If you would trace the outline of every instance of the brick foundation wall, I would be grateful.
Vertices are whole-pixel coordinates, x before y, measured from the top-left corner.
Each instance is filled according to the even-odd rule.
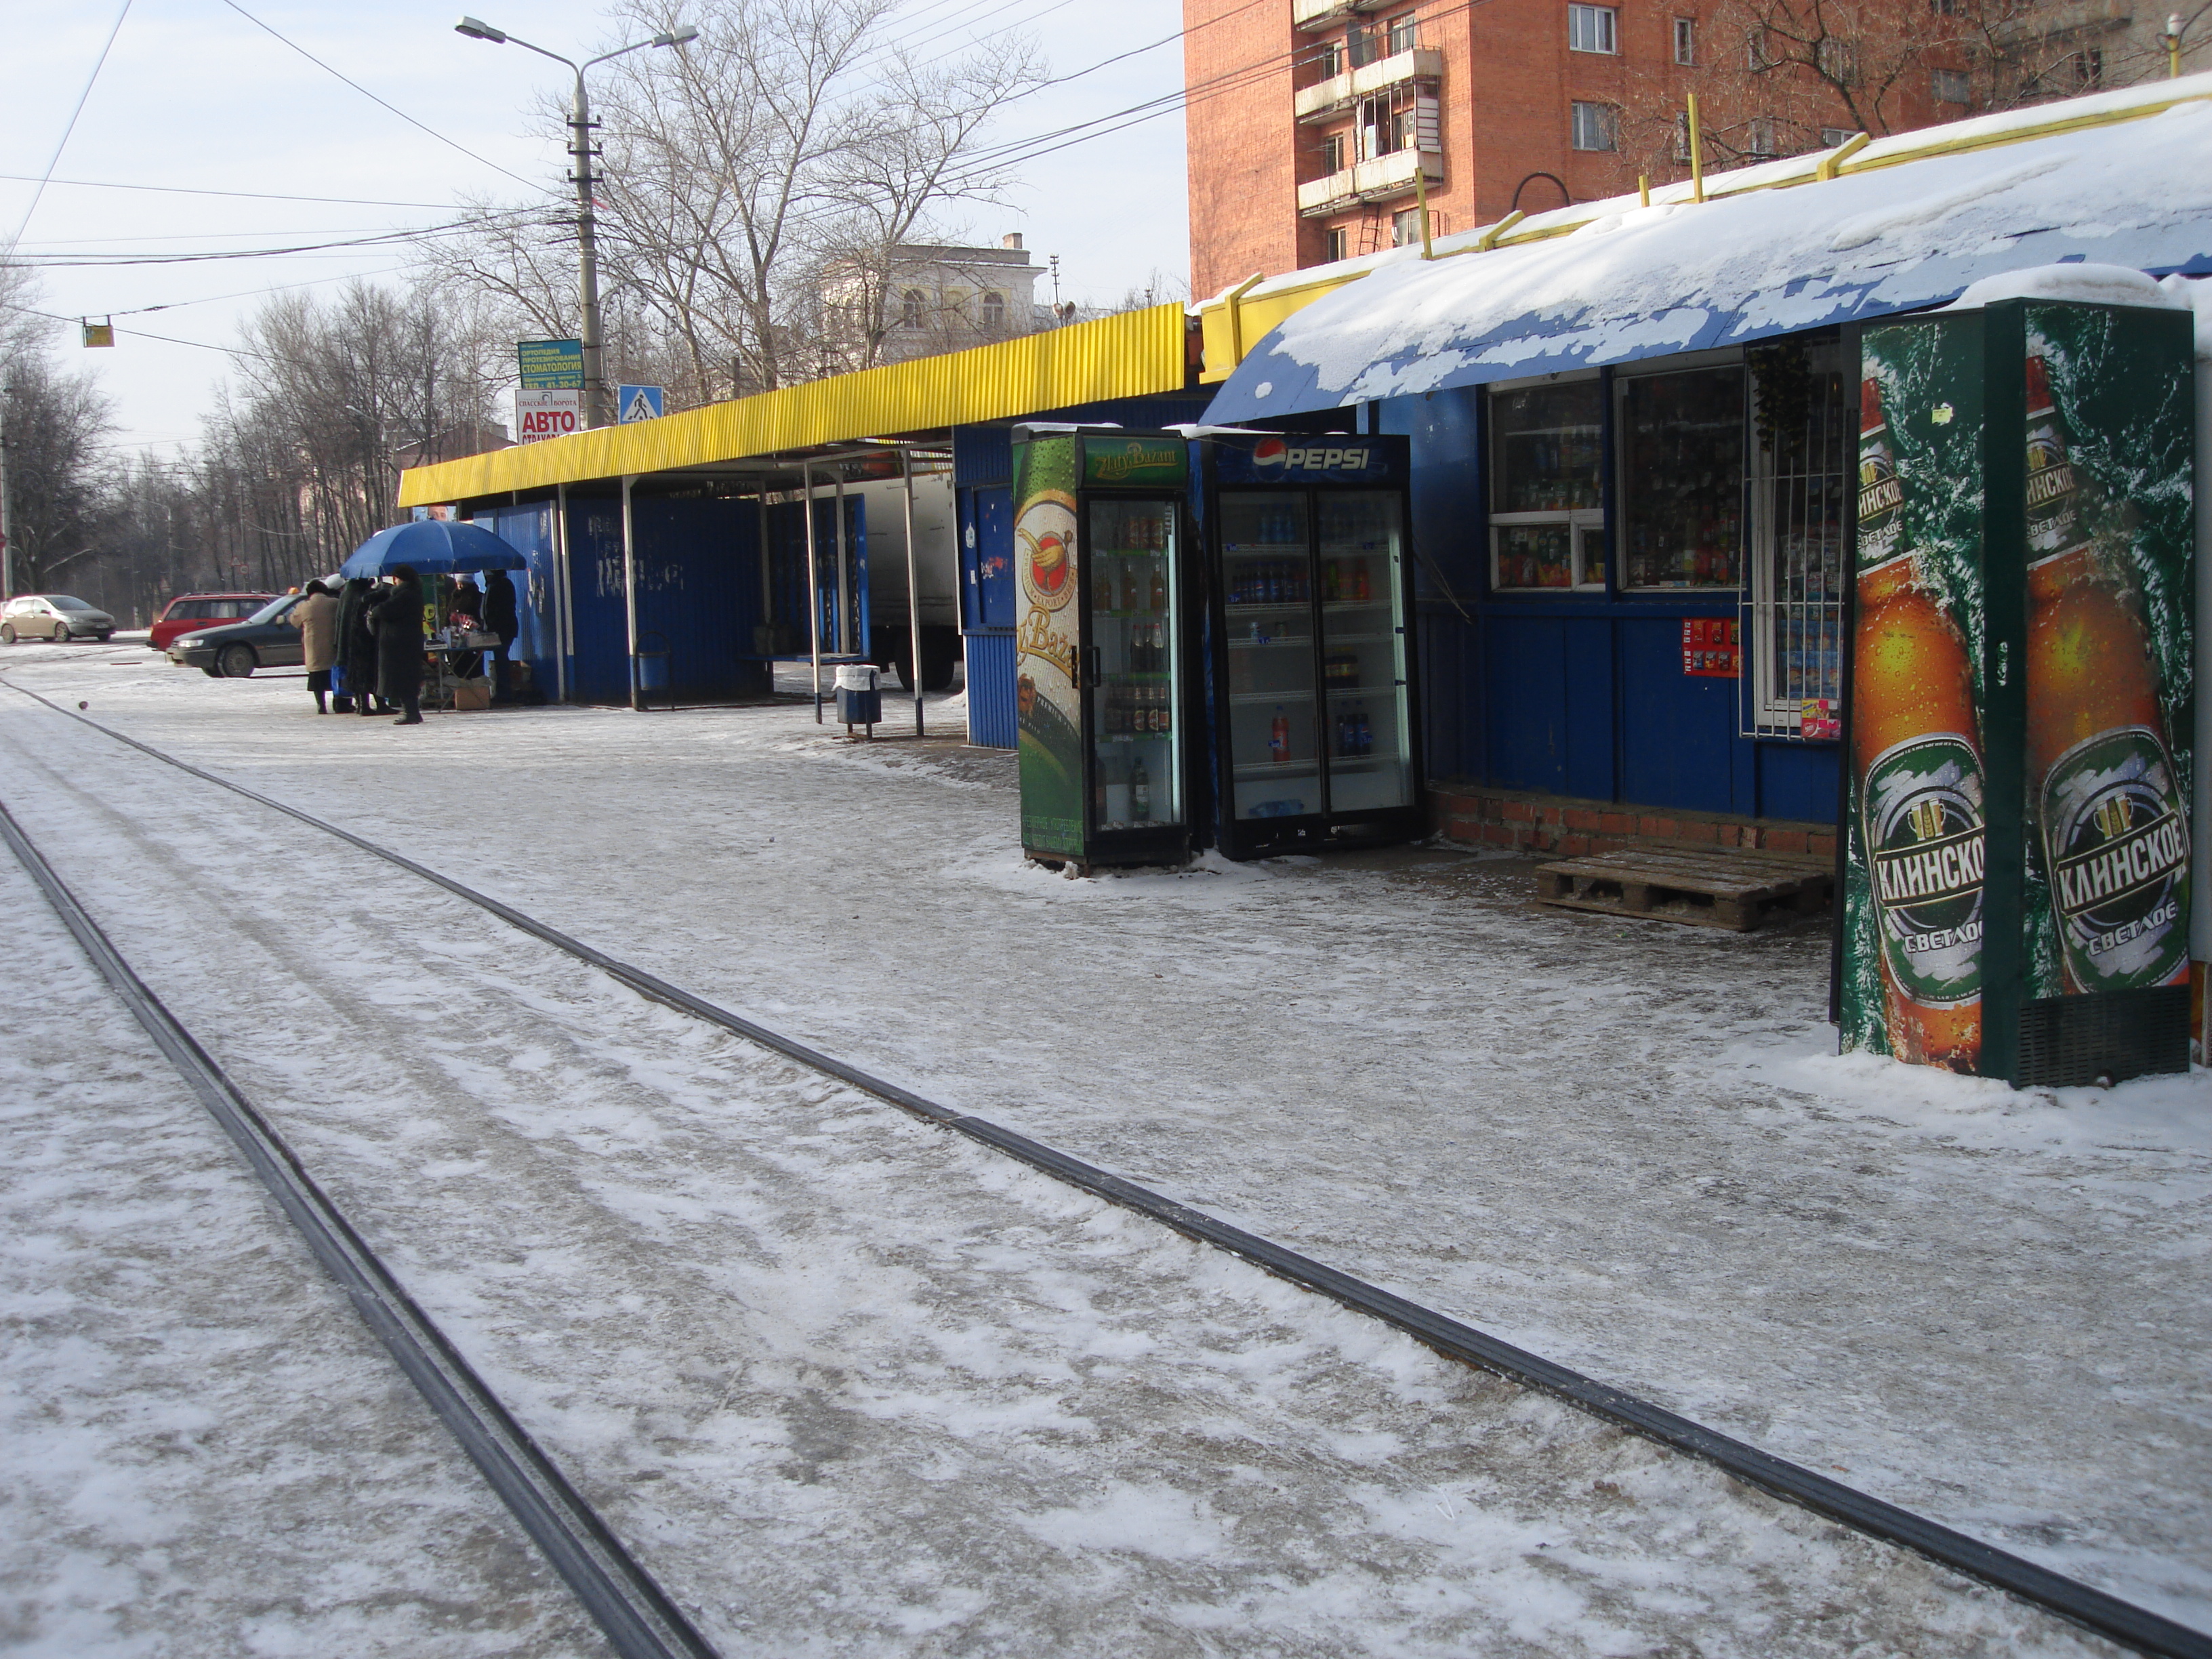
[[[1653,843],[1734,848],[1833,857],[1837,847],[1833,824],[1686,812],[1446,782],[1430,787],[1431,824],[1438,836],[1458,844],[1571,857]]]

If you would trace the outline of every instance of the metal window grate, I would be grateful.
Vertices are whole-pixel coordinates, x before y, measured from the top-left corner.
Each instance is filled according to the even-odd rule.
[[[1838,343],[1786,340],[1747,352],[1753,383],[1750,580],[1744,617],[1752,659],[1746,684],[1744,734],[1753,737],[1832,738],[1841,704],[1845,538],[1850,509],[1852,408]]]
[[[2190,1063],[2190,991],[2185,985],[2041,999],[2027,1002],[2021,1010],[2018,1083],[2022,1086],[2079,1086],[2154,1073],[2186,1073]]]

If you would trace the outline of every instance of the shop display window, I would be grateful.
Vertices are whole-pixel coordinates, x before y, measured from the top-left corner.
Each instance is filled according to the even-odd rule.
[[[1602,506],[1603,388],[1595,377],[1495,392],[1490,398],[1492,510],[1489,516],[1492,588],[1497,592],[1603,591],[1607,580]]]
[[[1624,588],[1642,591],[1732,588],[1742,586],[1747,377],[1742,367],[1729,366],[1620,379],[1620,522]]]
[[[1747,353],[1753,399],[1749,587],[1746,607],[1752,666],[1748,734],[1821,738],[1836,736],[1841,698],[1845,537],[1850,513],[1856,406],[1849,401],[1851,386],[1839,343],[1784,339]]]

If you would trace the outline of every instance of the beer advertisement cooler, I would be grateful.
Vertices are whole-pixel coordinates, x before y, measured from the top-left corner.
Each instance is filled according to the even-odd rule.
[[[1218,842],[1224,856],[1247,860],[1352,839],[1412,839],[1426,833],[1417,775],[1412,659],[1407,441],[1404,437],[1214,433],[1198,440],[1212,617],[1211,693]]]
[[[1014,449],[1015,558],[1023,601],[1016,645],[1022,841],[1026,854],[1046,862],[1095,865],[1181,864],[1188,858],[1191,839],[1186,778],[1182,539],[1188,444],[1176,434],[1077,432],[1023,428]]]
[[[1855,538],[1853,646],[1846,702],[1849,802],[1839,1011],[1844,1046],[2028,1085],[2073,1085],[2187,1068],[2190,1058],[2194,544],[2191,321],[2185,312],[2015,299],[1980,309],[1867,327],[1862,337],[1860,483]]]

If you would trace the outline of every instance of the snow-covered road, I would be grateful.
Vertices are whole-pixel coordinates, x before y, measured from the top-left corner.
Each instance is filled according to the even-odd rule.
[[[1499,866],[1418,856],[1073,884],[1020,864],[1005,763],[958,751],[830,748],[789,708],[657,716],[568,710],[442,719],[418,730],[310,713],[295,682],[209,683],[118,649],[20,649],[0,665],[50,696],[433,863],[727,1006],[1707,1420],[2185,1617],[2208,1605],[2202,1409],[2203,1094],[2188,1083],[2033,1100],[1814,1060],[1820,939],[1627,929],[1533,913]],[[649,1004],[344,846],[0,693],[0,792],[163,997],[207,1040],[638,1551],[732,1651],[1615,1651],[2066,1650],[2063,1629],[1423,1351],[1380,1328]]]

